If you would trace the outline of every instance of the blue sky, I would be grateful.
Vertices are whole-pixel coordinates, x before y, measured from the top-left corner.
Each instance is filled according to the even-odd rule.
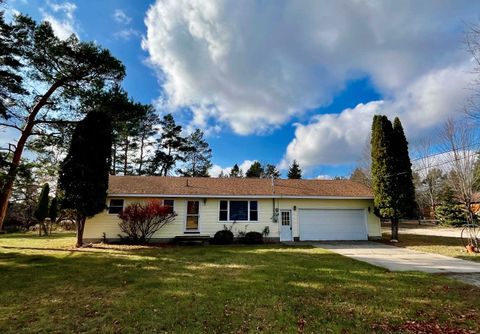
[[[247,168],[252,160],[276,164],[283,169],[294,159],[300,162],[308,178],[348,175],[359,159],[367,141],[371,118],[378,113],[401,117],[411,143],[434,133],[446,118],[457,115],[468,95],[467,88],[472,79],[472,63],[462,43],[467,23],[477,23],[480,4],[469,1],[393,1],[389,2],[309,1],[177,1],[171,0],[145,1],[109,0],[95,1],[11,0],[6,2],[10,8],[30,15],[38,20],[49,20],[59,36],[75,33],[83,40],[93,40],[107,48],[127,66],[124,88],[138,101],[155,104],[160,114],[172,112],[187,130],[198,127],[205,130],[213,150],[214,174],[237,163]]]

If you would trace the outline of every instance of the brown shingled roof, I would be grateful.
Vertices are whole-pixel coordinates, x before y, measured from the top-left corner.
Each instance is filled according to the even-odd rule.
[[[310,180],[276,179],[272,187],[272,179],[236,178],[200,178],[145,176],[110,176],[108,195],[144,195],[189,196],[227,196],[246,197],[252,196],[273,197],[287,196],[302,197],[338,197],[373,198],[373,194],[370,188],[360,183],[348,180]]]

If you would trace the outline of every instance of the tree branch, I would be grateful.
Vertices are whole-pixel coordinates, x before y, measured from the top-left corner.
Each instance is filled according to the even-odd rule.
[[[13,124],[4,123],[0,123],[0,126],[3,126],[13,128],[19,131],[24,131],[21,128]]]

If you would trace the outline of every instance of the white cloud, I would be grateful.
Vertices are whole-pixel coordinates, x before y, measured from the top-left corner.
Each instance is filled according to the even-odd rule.
[[[77,8],[75,4],[70,2],[57,3],[49,1],[46,2],[49,8],[53,13],[43,8],[39,9],[42,14],[42,21],[49,21],[55,34],[61,39],[66,39],[73,34],[78,36],[78,26],[74,14]]]
[[[143,48],[149,52],[151,64],[157,69],[160,81],[166,91],[166,101],[172,108],[191,107],[197,124],[226,123],[238,134],[268,132],[310,109],[328,105],[336,93],[345,87],[347,81],[362,77],[369,77],[380,92],[386,96],[384,106],[392,103],[400,107],[401,101],[413,101],[410,106],[435,105],[430,93],[424,89],[421,96],[401,96],[403,91],[412,89],[404,95],[415,94],[415,83],[421,84],[419,78],[429,85],[429,75],[433,75],[432,80],[437,80],[440,73],[463,61],[465,53],[461,45],[464,22],[474,21],[480,8],[480,3],[468,1],[446,1],[424,2],[412,0],[408,1],[291,1],[282,2],[245,1],[158,0],[148,10],[145,20],[147,35],[143,41]],[[425,125],[433,122],[428,114],[418,110]],[[337,131],[345,132],[350,129],[341,127]],[[317,116],[312,123],[323,122]],[[329,131],[333,137],[342,135]],[[329,123],[336,123],[327,116]]]
[[[360,104],[351,109],[346,109],[337,114],[316,115],[309,124],[296,124],[295,137],[288,146],[281,165],[283,168],[295,158],[302,167],[308,168],[315,165],[352,163],[359,159],[370,132],[373,115],[378,114],[385,114],[393,120],[394,116],[399,116],[406,132],[407,137],[410,141],[431,135],[432,129],[436,128],[448,118],[461,110],[469,94],[466,86],[473,78],[468,65],[449,67],[429,72],[415,80],[403,90],[389,99]]]
[[[114,33],[115,38],[126,40],[126,41],[131,39],[132,38],[136,37],[140,37],[141,34],[140,31],[136,30],[132,28],[128,28],[130,29],[124,29],[118,32]]]
[[[231,170],[233,166],[227,167],[222,167],[218,165],[213,165],[211,169],[209,170],[209,174],[213,177],[217,177],[220,175],[223,170],[224,175],[229,175]],[[238,165],[239,167],[242,171],[245,176],[246,172],[255,161],[256,160],[245,160],[240,164]]]
[[[120,9],[116,9],[114,12],[113,16],[116,22],[124,24],[129,24],[132,20],[132,18],[127,15],[124,11]]]
[[[322,175],[318,175],[316,178],[316,179],[323,180],[332,180],[333,178],[332,176],[324,174],[320,174]]]

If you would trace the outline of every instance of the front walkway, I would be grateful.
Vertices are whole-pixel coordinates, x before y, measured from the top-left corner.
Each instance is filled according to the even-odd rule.
[[[313,242],[307,243],[316,247],[324,248],[344,256],[369,263],[378,266],[383,267],[391,271],[420,271],[430,273],[480,273],[480,263],[473,262],[431,253],[426,253],[388,245],[376,242],[362,241],[357,242]]]

